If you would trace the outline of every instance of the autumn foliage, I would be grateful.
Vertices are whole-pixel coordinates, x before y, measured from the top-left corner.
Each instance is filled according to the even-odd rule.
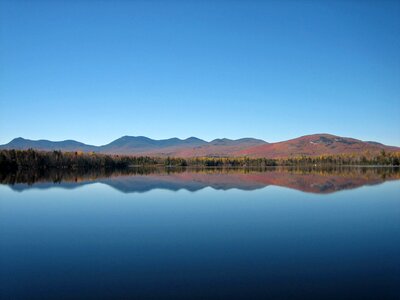
[[[137,166],[164,166],[168,167],[177,166],[183,167],[187,166],[202,167],[253,167],[319,165],[384,165],[399,166],[400,162],[400,152],[388,152],[382,151],[378,154],[360,153],[336,155],[305,156],[275,159],[265,158],[233,157],[235,158],[224,157],[222,158],[214,157],[181,158],[171,157],[163,158],[159,157],[108,155],[95,153],[69,152],[64,152],[58,151],[46,152],[29,149],[30,150],[0,150],[0,169],[5,170],[28,169],[49,169],[53,168],[72,169],[122,169]]]

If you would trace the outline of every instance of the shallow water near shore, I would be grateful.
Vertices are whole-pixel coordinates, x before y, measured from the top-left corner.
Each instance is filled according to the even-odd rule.
[[[244,169],[143,169],[114,172],[66,172],[54,171],[43,173],[22,172],[0,175],[0,299],[266,299],[302,299],[306,298],[325,299],[397,299],[400,294],[400,174],[397,168],[272,168],[267,170]]]

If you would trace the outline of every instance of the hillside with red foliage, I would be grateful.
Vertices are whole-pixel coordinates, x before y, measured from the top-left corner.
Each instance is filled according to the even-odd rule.
[[[308,135],[286,141],[261,145],[249,148],[236,152],[235,155],[240,156],[279,158],[306,156],[333,155],[343,154],[362,153],[369,153],[374,154],[379,153],[383,150],[388,152],[395,151],[400,151],[399,147],[388,146],[374,142],[366,142],[352,138],[348,138],[327,134],[315,134],[313,135]]]

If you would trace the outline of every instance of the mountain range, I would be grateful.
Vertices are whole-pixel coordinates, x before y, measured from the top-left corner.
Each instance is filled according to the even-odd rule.
[[[400,151],[400,147],[388,146],[377,142],[367,141],[327,134],[312,134],[281,142],[269,143],[261,139],[249,138],[245,138],[234,140],[225,138],[213,140],[209,142],[195,137],[185,139],[173,138],[160,140],[156,140],[142,136],[124,136],[115,140],[108,144],[100,146],[89,145],[73,140],[58,141],[40,140],[30,140],[19,137],[14,139],[7,144],[0,146],[0,149],[14,149],[23,150],[32,148],[36,150],[49,151],[57,150],[66,151],[73,151],[92,152],[109,154],[130,155],[135,155],[183,157],[236,157],[240,156],[278,158],[306,155],[307,156],[330,155],[369,152],[370,153],[378,153],[384,150],[388,152]]]

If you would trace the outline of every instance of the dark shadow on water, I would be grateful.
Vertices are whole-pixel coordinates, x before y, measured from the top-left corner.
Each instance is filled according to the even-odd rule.
[[[31,171],[27,170],[10,173],[6,172],[0,172],[0,182],[11,187],[14,191],[22,191],[33,188],[39,188],[43,189],[55,187],[70,189],[96,182],[108,185],[123,193],[145,192],[155,189],[164,189],[174,191],[182,189],[194,192],[209,187],[218,190],[238,189],[243,190],[254,190],[263,188],[270,185],[285,187],[311,193],[326,194],[348,189],[352,189],[367,185],[379,184],[389,180],[400,180],[400,173],[398,168],[361,167],[275,167],[262,169],[252,168],[141,168],[134,168],[122,170],[65,170],[55,169],[44,171]]]

